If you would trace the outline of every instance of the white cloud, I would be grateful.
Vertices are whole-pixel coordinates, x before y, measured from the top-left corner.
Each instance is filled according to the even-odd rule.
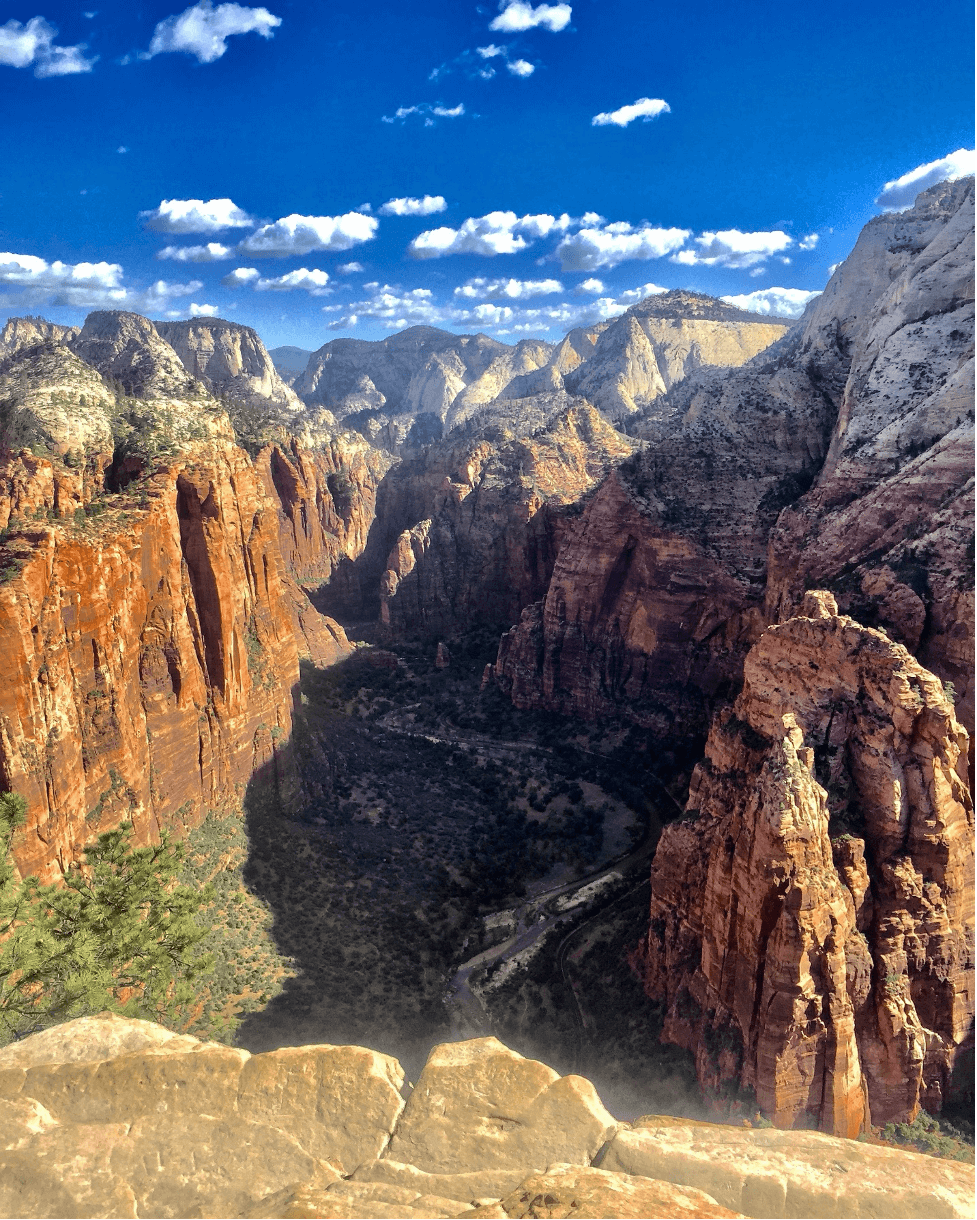
[[[670,113],[670,107],[663,99],[652,99],[644,97],[631,104],[623,106],[612,112],[603,112],[596,115],[592,118],[592,126],[616,125],[623,128],[640,117],[645,123],[663,113]]]
[[[521,32],[537,27],[546,28],[553,32],[559,32],[567,26],[571,18],[572,10],[570,4],[560,3],[553,5],[542,3],[535,7],[523,0],[501,0],[499,7],[501,12],[489,25],[490,30],[502,32]]]
[[[885,184],[875,203],[885,211],[899,211],[911,206],[920,192],[944,180],[952,181],[974,174],[977,169],[977,156],[974,151],[961,148],[945,157],[922,165]]]
[[[536,66],[522,58],[507,62],[507,68],[510,73],[521,78],[525,78],[533,74]]]
[[[45,78],[89,72],[99,57],[86,58],[83,53],[86,49],[86,43],[62,48],[53,44],[58,29],[42,17],[38,15],[23,24],[15,20],[10,20],[0,27],[0,65],[22,68],[33,66],[35,78]]]
[[[422,232],[410,244],[407,251],[415,258],[432,258],[461,253],[478,254],[487,256],[516,253],[526,248],[531,241],[546,236],[551,232],[564,232],[574,223],[566,213],[559,218],[546,214],[518,216],[512,211],[495,211],[480,217],[466,219],[458,229],[444,227]]]
[[[155,257],[159,260],[199,263],[218,261],[232,257],[234,252],[231,248],[215,242],[211,242],[204,245],[187,246],[183,247],[173,246],[168,246],[158,251]]]
[[[226,287],[233,288],[241,287],[259,278],[260,274],[256,268],[242,267],[234,270],[221,279],[221,284]]]
[[[255,32],[265,39],[272,38],[272,30],[281,24],[281,18],[273,15],[265,8],[248,8],[236,3],[223,3],[214,8],[210,0],[200,0],[197,4],[181,13],[167,17],[155,27],[146,59],[162,53],[185,52],[195,56],[200,63],[211,63],[223,56],[227,49],[226,39],[233,35]]]
[[[315,296],[325,295],[332,291],[327,287],[329,277],[326,272],[318,269],[299,268],[275,278],[259,278],[254,286],[256,291],[290,291],[302,289]]]
[[[401,107],[396,110],[393,116],[382,116],[381,122],[393,123],[399,120],[403,122],[413,114],[423,118],[426,126],[435,126],[435,117],[444,118],[454,118],[463,116],[466,112],[462,102],[451,109],[439,104],[422,103],[407,107]]]
[[[172,297],[190,295],[203,286],[197,279],[187,284],[175,284],[160,280],[145,289],[134,289],[124,285],[122,265],[107,262],[68,264],[56,260],[50,263],[37,256],[0,252],[0,283],[20,290],[17,306],[30,306],[45,303],[57,306],[142,310],[158,309]]]
[[[690,266],[701,265],[740,268],[748,268],[764,261],[792,245],[794,240],[780,230],[745,233],[735,229],[715,232],[706,232],[694,239],[700,250],[684,250],[673,256],[672,262]]]
[[[484,47],[477,47],[476,51],[483,59],[488,59],[500,56],[505,56],[506,53],[505,48],[494,44],[490,44]]]
[[[754,313],[792,318],[800,317],[809,301],[820,295],[820,291],[811,291],[789,288],[771,287],[744,294],[722,296],[722,300],[737,307]]]
[[[349,212],[340,216],[304,216],[293,214],[259,228],[240,243],[239,250],[258,257],[283,257],[291,255],[303,255],[313,251],[329,251],[346,250],[375,237],[379,222],[374,218],[359,212]]]
[[[220,310],[217,305],[205,304],[191,303],[188,308],[189,317],[214,316],[219,314]]]
[[[118,154],[126,154],[129,150],[127,146],[119,145],[116,150]]]
[[[500,279],[472,278],[465,284],[454,289],[454,296],[471,299],[485,299],[502,298],[517,300],[556,293],[565,291],[560,281],[552,279],[533,281],[523,281],[512,278]]]
[[[204,201],[196,199],[184,200],[162,200],[159,207],[139,214],[145,228],[153,231],[179,234],[196,233],[212,233],[229,228],[251,227],[255,222],[228,197]]]
[[[605,286],[602,281],[596,278],[588,278],[578,284],[574,290],[577,295],[597,295],[605,292]]]
[[[361,263],[354,261],[338,266],[336,270],[340,273],[346,275],[358,273],[362,273],[365,269]]]
[[[635,288],[620,293],[613,303],[618,306],[628,307],[644,300],[648,297],[665,293],[668,289],[652,283],[646,283]]]
[[[394,198],[387,201],[379,210],[382,215],[409,216],[422,216],[444,212],[447,208],[446,201],[443,196],[434,196],[426,195],[421,198],[412,197]]]
[[[588,227],[565,237],[555,249],[564,271],[590,271],[605,267],[613,267],[626,260],[659,258],[680,249],[690,235],[690,231],[676,228],[659,228],[647,226],[636,228],[625,222],[617,222],[601,227]]]
[[[797,244],[800,250],[812,250],[817,246],[819,239],[819,234],[815,232],[802,237]]]

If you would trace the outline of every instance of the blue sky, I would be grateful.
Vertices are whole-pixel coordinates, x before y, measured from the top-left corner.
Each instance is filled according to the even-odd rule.
[[[417,322],[514,339],[531,334],[555,340],[571,327],[614,314],[654,289],[685,287],[744,300],[760,309],[798,309],[850,249],[861,226],[883,206],[904,206],[935,177],[972,172],[973,135],[972,4],[947,0],[923,16],[917,1],[668,5],[639,0],[473,3],[463,0],[272,0],[265,6],[168,0],[92,1],[90,10],[36,0],[0,9],[0,78],[5,140],[0,166],[0,318],[29,312],[78,323],[91,308],[131,308],[158,318],[214,312],[256,327],[268,346],[290,343],[312,349],[341,334],[373,339]]]

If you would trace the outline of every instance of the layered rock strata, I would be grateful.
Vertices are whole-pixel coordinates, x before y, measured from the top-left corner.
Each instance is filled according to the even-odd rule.
[[[0,1051],[0,1211],[27,1218],[65,1215],[358,1218],[529,1217],[681,1218],[934,1216],[965,1217],[973,1213],[972,1172],[964,1166],[805,1132],[756,1131],[647,1116],[630,1125],[613,1120],[586,1079],[562,1076],[489,1038],[435,1047],[405,1105],[403,1069],[393,1058],[360,1047],[317,1044],[256,1054],[175,1034],[155,1024],[105,1015],[72,1021]]]
[[[634,442],[612,429],[591,406],[578,401],[557,411],[541,432],[509,441],[482,436],[437,454],[393,474],[382,505],[386,507],[413,472],[413,486],[405,488],[407,505],[424,517],[398,535],[389,553],[380,582],[380,620],[396,634],[436,634],[464,630],[475,622],[499,626],[512,622],[546,587],[573,512],[566,509],[594,488],[611,467],[634,452]],[[383,513],[388,528],[393,513]],[[414,514],[401,508],[402,519]]]
[[[705,734],[712,710],[736,692],[746,651],[764,624],[789,615],[812,583],[827,583],[844,608],[890,629],[937,674],[957,687],[963,721],[972,726],[973,546],[973,295],[972,290],[973,180],[931,187],[908,212],[875,219],[801,324],[738,370],[699,369],[637,414],[629,429],[647,443],[641,453],[618,469],[588,503],[560,551],[546,595],[501,642],[496,673],[517,704],[592,716],[614,709],[679,741]]]
[[[813,1124],[852,1138],[868,1124],[911,1119],[921,1106],[938,1113],[959,1052],[972,1036],[974,1001],[973,870],[973,806],[965,779],[968,742],[939,681],[897,643],[839,613],[830,594],[807,594],[799,616],[766,630],[746,658],[743,691],[712,725],[704,759],[693,775],[686,820],[665,829],[653,863],[650,929],[641,954],[646,991],[667,1009],[663,1037],[693,1051],[701,1084],[710,1092],[730,1084],[754,1089],[760,1107],[782,1128]]]

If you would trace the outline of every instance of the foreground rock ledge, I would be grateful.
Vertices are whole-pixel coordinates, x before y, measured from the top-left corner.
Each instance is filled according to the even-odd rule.
[[[405,1106],[404,1073],[396,1060],[366,1048],[321,1045],[287,1048],[258,1055],[171,1032],[159,1025],[105,1014],[71,1021],[0,1050],[0,1214],[9,1217],[266,1217],[325,1218],[558,1217],[654,1220],[658,1217],[971,1217],[974,1212],[973,1173],[964,1165],[807,1132],[761,1131],[649,1116],[633,1124],[619,1123],[605,1110],[591,1083],[525,1059],[493,1038],[435,1046]]]

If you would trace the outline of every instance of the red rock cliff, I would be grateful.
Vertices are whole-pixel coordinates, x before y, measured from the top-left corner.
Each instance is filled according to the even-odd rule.
[[[754,1088],[759,1105],[782,1128],[814,1122],[829,1132],[855,1137],[869,1119],[876,1124],[911,1118],[921,1105],[939,1111],[959,1048],[971,1037],[974,1008],[973,809],[964,773],[968,741],[938,680],[888,637],[837,613],[831,594],[808,594],[798,617],[766,630],[746,658],[744,687],[733,708],[720,714],[710,730],[705,759],[694,772],[686,821],[666,827],[653,863],[650,931],[640,954],[647,992],[666,1006],[665,1039],[694,1051],[700,1081],[708,1091],[729,1082]]]

